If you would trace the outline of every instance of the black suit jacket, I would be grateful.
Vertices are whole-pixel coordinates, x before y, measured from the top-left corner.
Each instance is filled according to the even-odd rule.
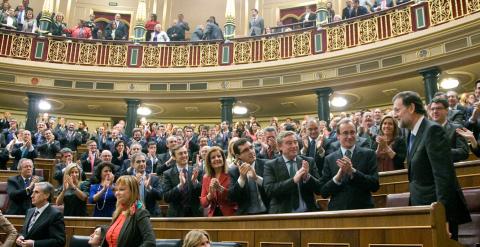
[[[63,148],[67,147],[69,148],[73,151],[76,151],[78,146],[82,144],[82,135],[79,133],[75,131],[74,130],[74,134],[70,136],[69,137],[68,132],[67,130],[60,134],[59,135],[59,141],[62,149]]]
[[[36,209],[34,208],[29,209],[26,215],[24,224],[20,235],[24,236],[25,239],[30,239],[35,241],[35,247],[63,247],[65,244],[65,228],[64,219],[62,213],[56,209],[49,205],[37,219],[31,229],[27,233],[28,226],[31,219]]]
[[[315,22],[314,22],[316,19],[316,13],[312,12],[311,14],[310,12],[308,19],[304,18],[306,17],[306,13],[302,16],[301,23],[302,21],[303,25],[304,28],[311,27],[315,26]],[[308,22],[305,22],[306,21]]]
[[[156,170],[155,170],[158,176],[160,176],[167,170],[171,168],[176,165],[176,163],[173,159],[167,166],[166,162],[171,158],[170,152],[168,150],[166,153],[159,155],[159,159]]]
[[[238,168],[239,167],[235,166],[229,169],[230,181],[230,189],[228,192],[228,196],[229,200],[238,204],[237,214],[242,215],[246,213],[248,209],[250,200],[250,191],[246,182],[243,189],[238,182],[238,178],[240,177],[240,173]],[[264,177],[264,165],[267,160],[261,159],[256,159],[255,164],[255,171],[258,176]],[[269,200],[267,196],[263,185],[258,187],[261,198],[267,210],[268,210]]]
[[[468,159],[469,153],[469,149],[468,144],[465,138],[456,133],[456,129],[458,128],[462,128],[463,127],[459,125],[454,123],[448,122],[447,123],[444,127],[444,129],[446,133],[447,139],[450,140],[452,159],[453,162],[457,162],[462,161]]]
[[[182,192],[177,186],[180,183],[179,178],[179,172],[176,165],[171,168],[163,173],[164,179],[163,189],[164,193],[164,199],[169,205],[167,213],[167,217],[183,217],[187,216],[185,210],[190,209],[193,215],[190,216],[200,217],[203,216],[203,210],[200,205],[200,201],[199,199],[201,192],[202,180],[203,174],[200,170],[197,177],[198,183],[194,184],[191,180],[193,170],[193,166],[188,166],[187,181],[186,186],[189,188],[187,193]]]
[[[450,143],[446,136],[444,129],[439,125],[426,119],[423,119],[416,136],[412,147],[407,156],[410,199],[410,205],[428,205],[439,200],[446,207],[447,222],[461,224],[471,221],[470,215],[466,206],[465,199],[458,183],[451,156]],[[408,138],[410,138],[410,132]]]
[[[120,232],[117,242],[117,247],[128,247],[132,246],[147,247],[155,247],[155,236],[150,221],[150,216],[147,210],[143,208],[138,208],[135,214],[128,216],[125,221]],[[108,246],[107,241],[103,241],[103,246]]]
[[[151,216],[153,217],[157,217],[161,216],[161,212],[157,202],[158,200],[162,200],[162,190],[160,182],[158,176],[150,174],[150,184],[152,188],[153,189],[149,190],[145,189],[145,199],[144,203],[146,208]],[[133,176],[137,175],[135,173],[134,175],[133,170],[130,172],[126,172],[122,175],[129,175]]]
[[[20,175],[16,175],[18,176],[13,176],[8,178],[7,183],[7,193],[9,197],[9,207],[6,214],[13,215],[25,215],[28,209],[32,207],[31,200],[31,191],[29,194],[25,189],[25,183],[23,179]]]
[[[291,198],[298,195],[297,185],[290,176],[285,162],[282,155],[272,160],[266,161],[264,169],[264,185],[266,192],[270,199],[270,204],[269,213],[288,213],[292,212],[293,204],[292,206],[293,199]],[[298,155],[296,157],[297,169],[302,168],[302,161],[304,160],[308,161],[310,178],[307,182],[299,181],[301,195],[307,206],[307,211],[317,211],[318,209],[315,199],[314,193],[320,193],[319,182],[319,176],[316,165],[314,163],[312,158]]]
[[[330,201],[328,207],[329,210],[342,210],[357,209],[374,208],[374,202],[371,193],[377,191],[379,188],[379,181],[376,160],[376,153],[372,150],[356,146],[352,155],[352,164],[356,171],[352,178],[344,177],[339,186],[333,181],[333,177],[337,174],[339,168],[335,161],[342,158],[343,156],[341,149],[340,149],[326,157],[322,173],[321,183],[321,193],[324,198],[330,197]]]
[[[352,18],[368,14],[368,9],[366,7],[362,6],[358,6],[357,10],[353,9],[350,17]]]
[[[448,110],[448,116],[447,114],[448,121],[458,124],[463,126],[465,122],[465,114],[466,116],[465,110]]]
[[[48,143],[44,143],[36,146],[39,154],[39,157],[44,158],[50,159],[54,159],[56,158],[56,154],[60,151],[60,145],[59,141],[55,140],[54,142],[50,144]]]
[[[23,145],[24,144],[15,144],[13,147],[11,154],[14,158],[13,166],[10,168],[13,170],[17,170],[17,166],[20,159],[25,158],[31,159],[33,161],[37,156],[37,152],[35,148],[31,151],[29,151],[23,152],[21,149]]]

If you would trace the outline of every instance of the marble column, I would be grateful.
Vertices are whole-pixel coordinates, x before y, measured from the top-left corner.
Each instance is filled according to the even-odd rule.
[[[27,93],[28,99],[28,108],[25,129],[31,131],[31,132],[36,131],[36,124],[37,118],[39,115],[39,103],[40,101],[43,97],[43,95],[35,93]]]
[[[135,127],[137,119],[137,111],[139,104],[140,106],[141,101],[137,99],[126,99],[127,107],[126,124],[125,131],[125,135],[129,137],[131,137],[132,133],[132,131]]]
[[[319,120],[323,120],[327,122],[327,125],[330,121],[330,112],[329,99],[333,92],[332,88],[328,87],[324,88],[320,88],[315,90],[317,97],[317,112]]]
[[[426,103],[429,104],[437,91],[438,91],[438,76],[440,75],[441,71],[438,67],[433,67],[424,69],[418,71],[423,77],[425,92]]]

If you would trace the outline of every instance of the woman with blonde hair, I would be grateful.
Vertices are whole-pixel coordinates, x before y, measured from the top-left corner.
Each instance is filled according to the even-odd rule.
[[[201,205],[208,210],[208,217],[217,216],[230,216],[235,214],[237,208],[236,204],[228,200],[228,192],[230,184],[230,178],[227,167],[225,155],[223,151],[220,147],[215,146],[215,147],[210,148],[206,155],[206,173],[203,178],[202,185],[202,190],[200,200]]]
[[[63,186],[61,191],[57,198],[56,203],[58,205],[64,205],[64,216],[87,216],[87,210],[86,205],[88,197],[87,188],[86,183],[82,182],[81,175],[81,171],[79,167],[76,163],[70,163],[65,169],[63,180]]]
[[[210,247],[210,237],[208,233],[206,231],[202,230],[193,230],[189,232],[188,232],[184,239],[182,247]]]
[[[112,218],[112,222],[106,234],[106,243],[111,247],[119,247],[123,246],[127,247],[131,246],[148,247],[148,246],[155,247],[155,236],[149,219],[150,215],[149,214],[139,197],[140,196],[138,183],[134,176],[126,175],[120,177],[117,181],[115,186],[116,190],[115,195],[117,199],[116,209],[113,214]]]

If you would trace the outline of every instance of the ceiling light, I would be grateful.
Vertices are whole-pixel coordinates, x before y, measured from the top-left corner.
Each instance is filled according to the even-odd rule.
[[[444,89],[452,89],[458,87],[459,83],[458,79],[452,78],[444,78],[440,83],[440,87]]]
[[[243,115],[247,113],[248,111],[248,110],[245,106],[237,105],[233,107],[232,112],[235,114],[239,115]]]
[[[152,113],[151,109],[150,109],[147,107],[139,107],[137,110],[137,114],[141,115],[142,116],[147,116],[151,114]]]
[[[336,96],[335,98],[334,96],[330,102],[332,106],[337,107],[342,107],[346,106],[348,102],[347,101],[344,97]]]
[[[47,111],[51,109],[51,104],[48,102],[44,100],[41,100],[38,105],[39,109],[45,111]]]

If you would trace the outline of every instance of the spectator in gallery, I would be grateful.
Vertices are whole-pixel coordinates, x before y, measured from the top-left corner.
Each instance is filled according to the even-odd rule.
[[[345,20],[350,18],[351,17],[353,8],[352,7],[353,3],[352,0],[346,0],[346,6],[342,11],[342,19]]]
[[[88,27],[91,31],[92,35],[92,39],[98,39],[98,33],[99,29],[96,23],[95,22],[95,14],[90,14],[89,16],[89,20],[85,22],[85,27]]]
[[[63,13],[59,12],[55,14],[55,20],[54,22],[50,24],[50,31],[51,35],[58,36],[62,36],[66,37],[68,29],[67,30],[67,25],[64,21],[64,17]]]
[[[264,19],[260,16],[258,14],[258,10],[256,9],[252,9],[251,12],[251,17],[249,21],[249,35],[251,36],[255,36],[262,35],[264,32]]]
[[[10,8],[6,13],[6,15],[2,15],[1,17],[3,18],[0,20],[0,23],[9,28],[13,29],[17,29],[18,25],[17,19],[15,18],[14,13],[14,9]]]
[[[200,197],[200,201],[203,207],[207,209],[208,207],[208,217],[217,216],[230,216],[234,215],[237,207],[237,205],[228,199],[228,195],[230,187],[230,178],[227,172],[227,167],[225,153],[218,147],[211,147],[206,154],[206,173],[203,178],[202,185],[202,192]]]
[[[166,32],[164,30],[163,32],[162,25],[160,24],[156,24],[154,28],[154,31],[150,34],[150,38],[149,41],[154,42],[169,42],[170,40]]]
[[[204,26],[202,25],[198,25],[195,29],[193,33],[192,32],[190,41],[198,41],[202,40],[202,39],[204,35]]]
[[[215,40],[224,39],[222,30],[221,29],[216,21],[214,16],[210,16],[207,22],[204,33],[204,40]]]
[[[148,41],[151,40],[152,34],[155,30],[156,25],[160,23],[157,20],[157,15],[154,13],[153,12],[150,16],[150,20],[148,20],[145,24],[145,28],[147,31],[146,35],[146,39],[144,39]]]
[[[107,37],[111,37],[111,40],[127,40],[128,36],[128,28],[126,24],[121,20],[121,15],[117,13],[114,20],[108,25],[107,26],[106,30],[111,35],[106,35],[106,40],[107,39],[109,39]]]
[[[92,31],[85,25],[85,21],[83,20],[79,20],[79,22],[76,26],[71,29],[70,30],[71,36],[72,38],[85,39],[92,39]]]
[[[313,12],[310,6],[306,6],[305,8],[305,12],[302,18],[301,17],[301,21],[303,24],[303,28],[306,28],[315,26],[316,17],[316,13]]]
[[[33,11],[29,10],[28,10],[24,19],[21,31],[23,32],[32,33],[36,33],[36,32],[38,28],[37,22],[33,15]]]
[[[335,11],[333,9],[333,5],[331,1],[329,1],[328,3],[327,1],[327,4],[326,8],[328,13],[327,16],[328,23],[330,23],[334,22]]]
[[[374,0],[370,10],[372,12],[376,12],[380,11],[385,10],[394,6],[393,0]]]
[[[178,37],[180,41],[184,41],[185,39],[185,32],[190,30],[189,23],[184,20],[184,16],[181,12],[177,17],[178,18],[177,21],[176,25],[177,25],[179,32],[179,37]]]
[[[177,26],[178,20],[174,19],[170,27],[167,30],[167,34],[170,40],[173,41],[181,41],[182,39],[182,37],[180,35],[181,30],[180,29],[178,25]]]
[[[104,162],[99,165],[95,171],[94,176],[91,180],[91,184],[89,196],[89,203],[95,204],[93,216],[96,217],[111,217],[115,209],[116,201],[117,201],[114,194],[114,177],[113,172],[115,168],[114,168],[113,164]]]
[[[360,5],[359,0],[353,0],[352,10],[351,13],[350,18],[352,18],[368,14],[368,11],[366,7]]]

